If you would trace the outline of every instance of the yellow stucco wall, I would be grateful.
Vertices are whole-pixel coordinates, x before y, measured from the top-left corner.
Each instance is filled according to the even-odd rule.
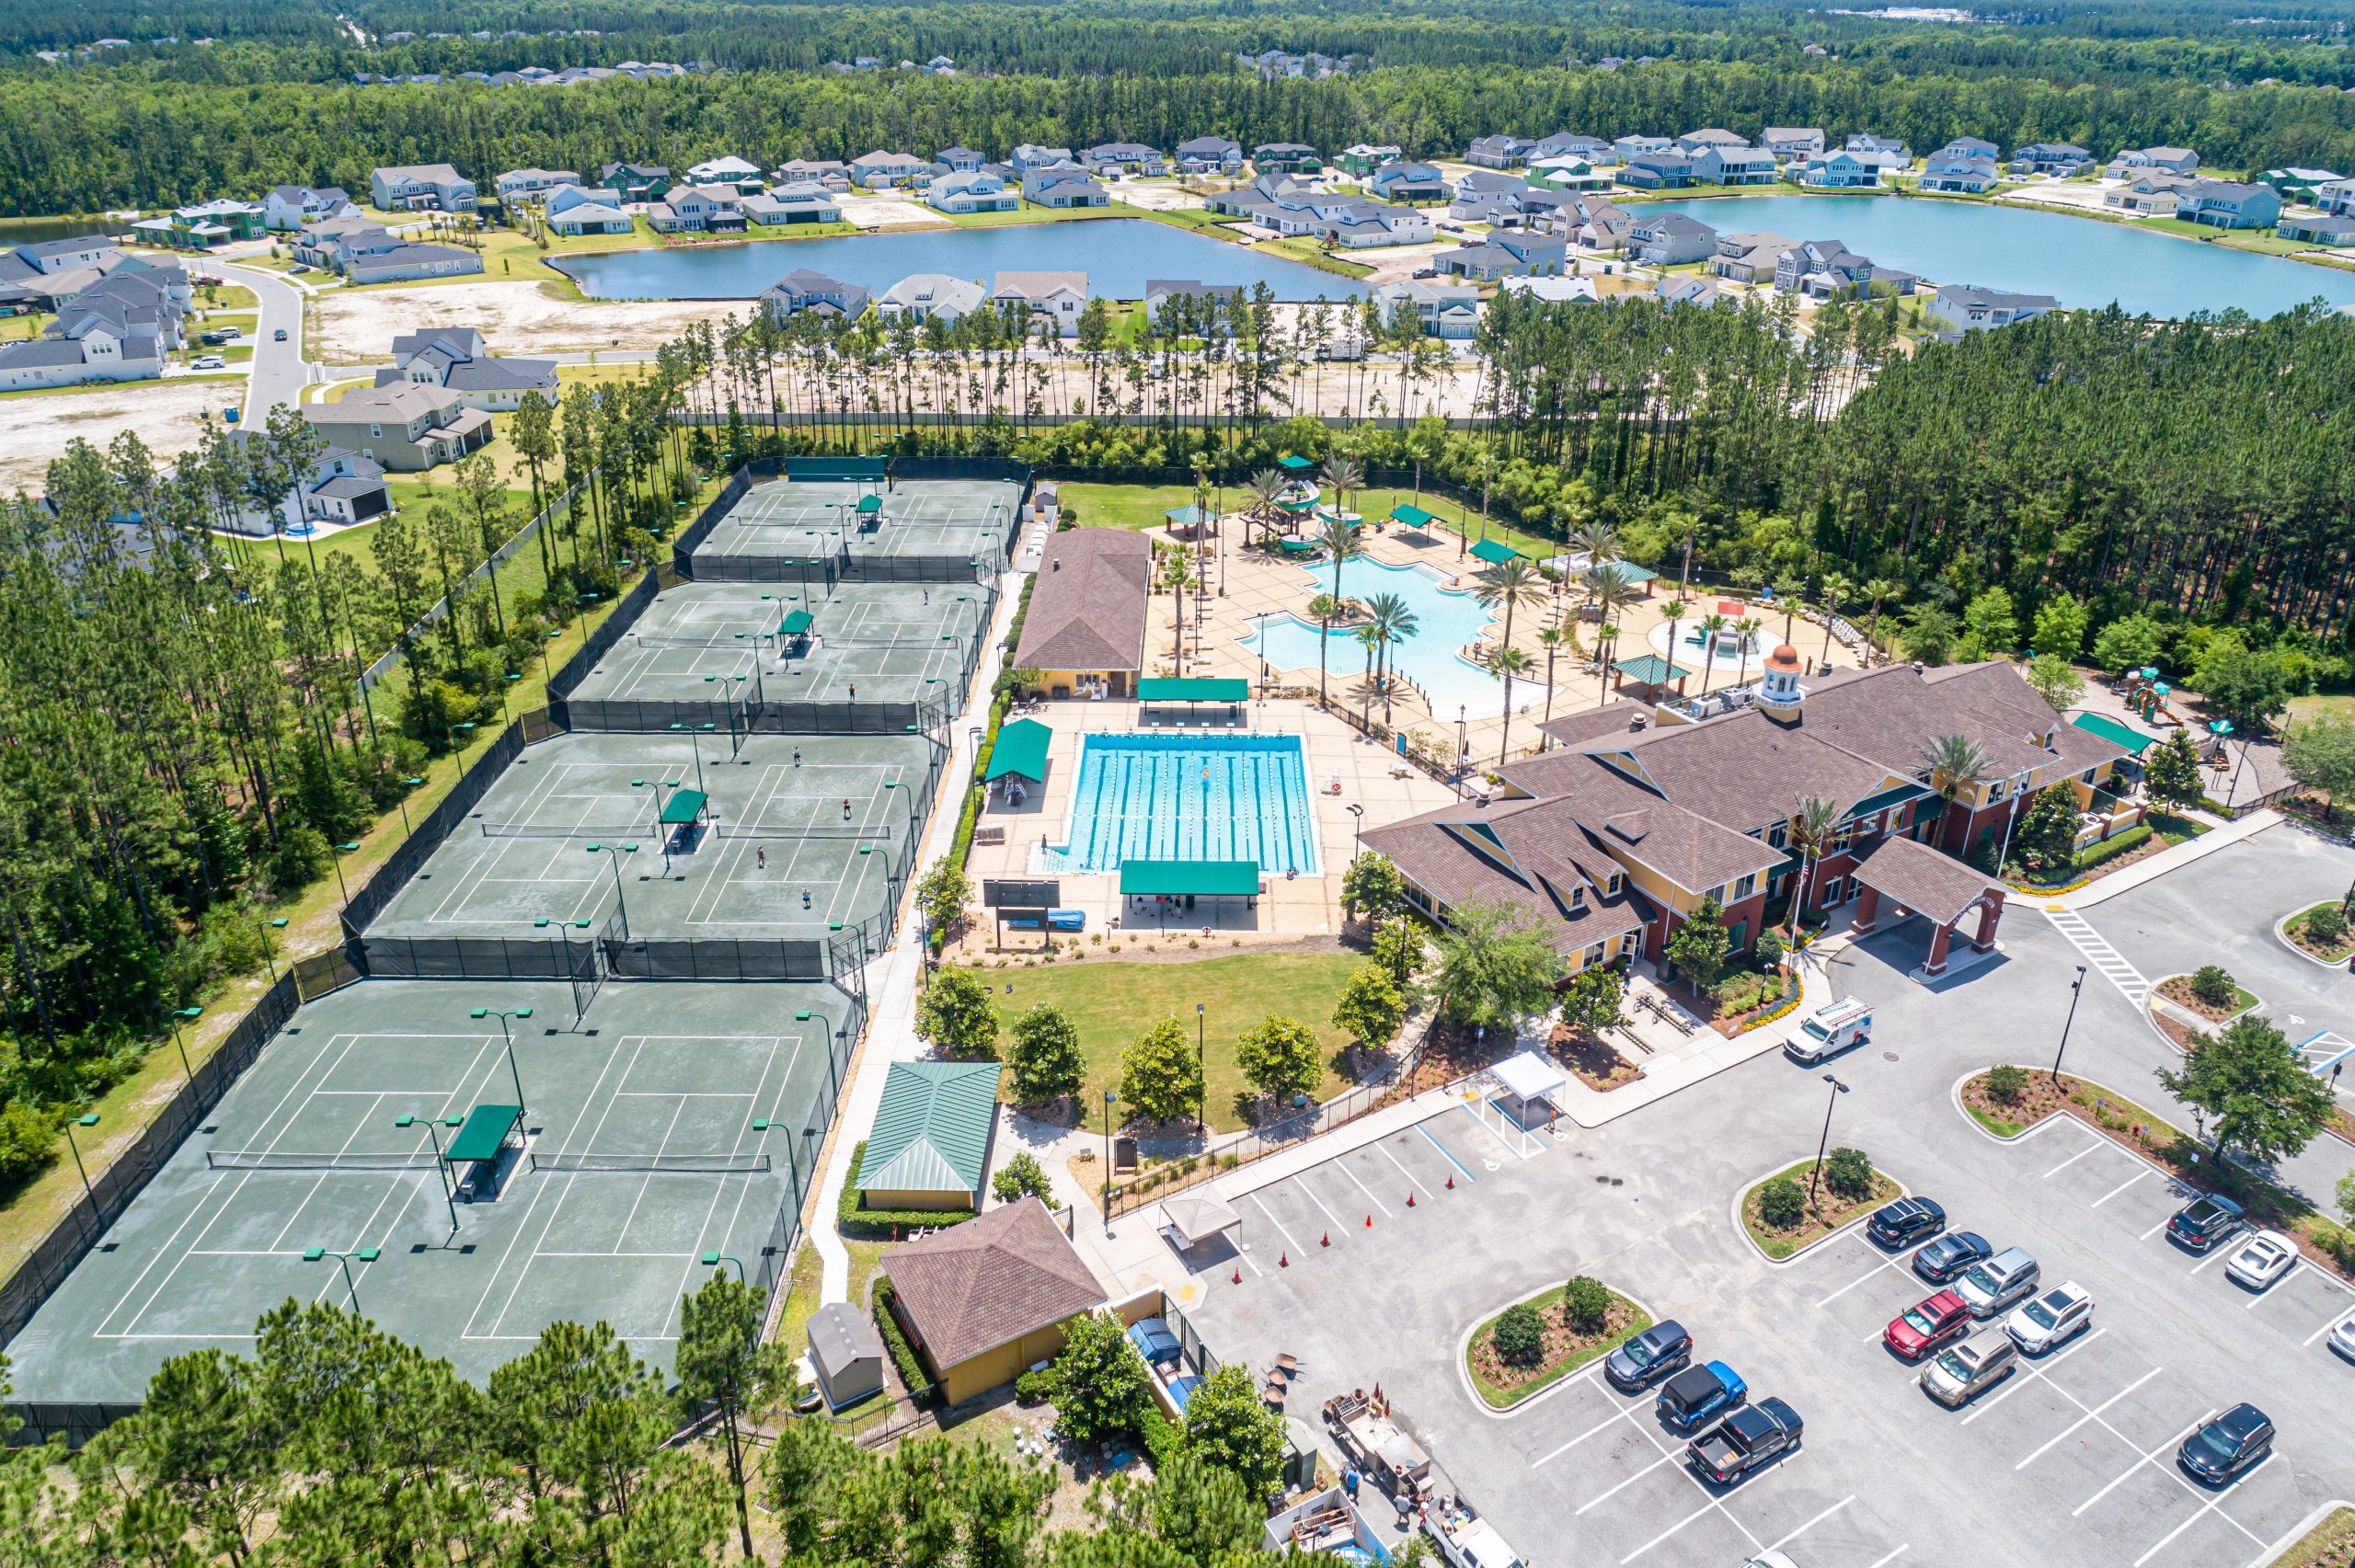
[[[1055,1324],[1023,1336],[1018,1340],[971,1357],[953,1367],[940,1369],[945,1399],[953,1404],[1009,1381],[1039,1361],[1051,1359],[1062,1349],[1065,1337],[1062,1324]]]

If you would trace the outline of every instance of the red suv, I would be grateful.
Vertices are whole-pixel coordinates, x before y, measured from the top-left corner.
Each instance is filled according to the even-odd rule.
[[[1917,1360],[1969,1331],[1972,1319],[1967,1303],[1958,1293],[1945,1289],[1905,1310],[1888,1324],[1883,1334],[1884,1343],[1898,1355],[1909,1360]]]

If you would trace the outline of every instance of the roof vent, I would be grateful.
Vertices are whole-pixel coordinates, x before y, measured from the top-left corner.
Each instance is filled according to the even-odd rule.
[[[1630,733],[1644,730],[1648,726],[1649,715],[1638,711],[1630,716],[1627,727]]]

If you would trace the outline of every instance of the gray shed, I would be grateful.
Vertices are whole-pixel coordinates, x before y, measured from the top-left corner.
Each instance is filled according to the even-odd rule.
[[[831,1408],[836,1409],[880,1391],[884,1385],[884,1346],[870,1319],[846,1302],[822,1304],[813,1314],[809,1323],[810,1358],[821,1391]]]

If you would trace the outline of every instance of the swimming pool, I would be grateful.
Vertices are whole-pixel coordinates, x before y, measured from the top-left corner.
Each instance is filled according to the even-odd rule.
[[[1042,849],[1035,860],[1041,874],[1116,872],[1123,860],[1257,861],[1266,874],[1319,875],[1321,860],[1302,742],[1296,735],[1086,735],[1065,843]]]
[[[1340,578],[1341,595],[1361,601],[1384,592],[1403,597],[1419,621],[1416,633],[1391,649],[1392,668],[1424,690],[1435,718],[1453,718],[1446,709],[1463,706],[1471,717],[1494,717],[1504,713],[1503,681],[1463,656],[1494,617],[1467,591],[1449,591],[1437,569],[1425,565],[1392,566],[1363,558],[1343,564]],[[1316,670],[1321,628],[1295,614],[1278,614],[1259,618],[1242,643],[1277,670]],[[1327,665],[1331,686],[1347,690],[1365,670],[1365,652],[1353,639],[1354,627],[1334,626]],[[1546,688],[1543,681],[1516,678],[1512,685],[1515,709],[1544,702]],[[1302,571],[1312,593],[1332,592],[1334,575],[1329,565]],[[1541,612],[1525,605],[1518,613],[1516,630]]]

